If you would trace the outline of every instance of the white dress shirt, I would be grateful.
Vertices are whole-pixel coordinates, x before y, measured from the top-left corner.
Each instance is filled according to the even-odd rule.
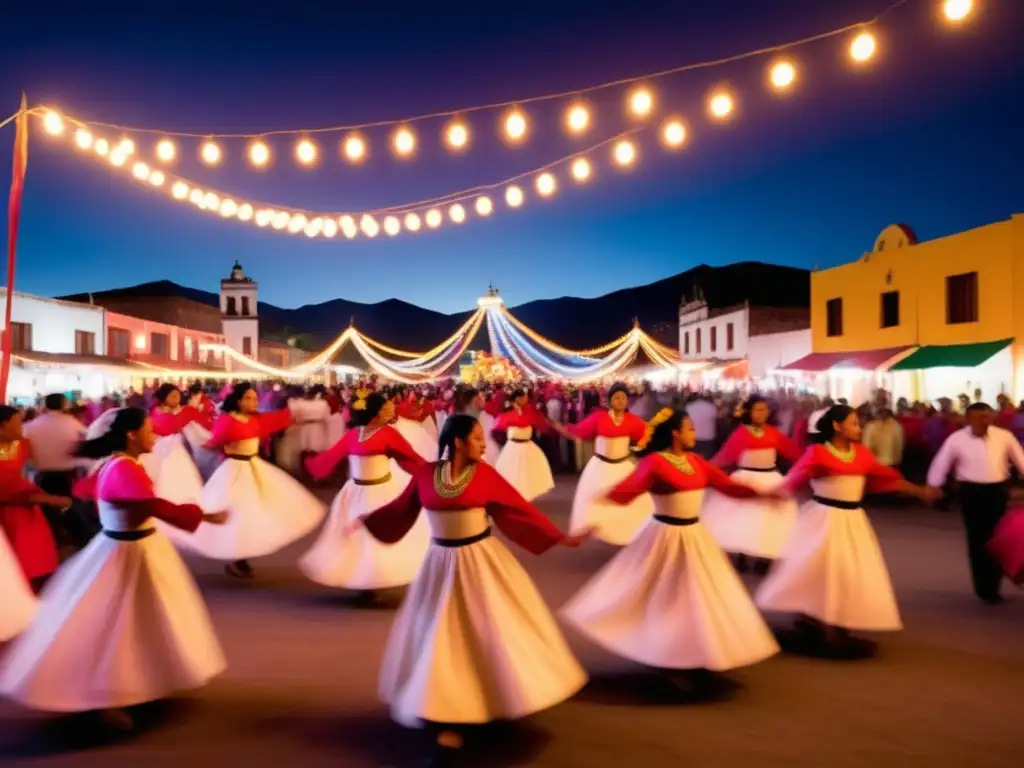
[[[24,435],[31,445],[32,453],[32,461],[37,471],[45,472],[54,471],[69,471],[81,466],[88,465],[89,461],[76,458],[73,454],[79,443],[85,438],[86,427],[69,414],[61,412],[44,412],[24,426]]]
[[[1014,435],[1007,430],[990,425],[985,437],[977,437],[968,426],[951,434],[943,444],[929,468],[927,482],[929,486],[940,487],[945,483],[951,469],[955,464],[955,476],[958,481],[979,484],[991,484],[1005,482],[1009,476],[1009,466],[1011,462],[1024,474],[1024,450]]]
[[[702,399],[698,399],[693,401],[686,406],[686,411],[693,423],[698,441],[711,441],[716,439],[718,414],[716,406],[712,402]]]

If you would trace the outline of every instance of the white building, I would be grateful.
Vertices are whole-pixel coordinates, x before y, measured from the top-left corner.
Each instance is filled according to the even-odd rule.
[[[241,265],[236,261],[229,278],[221,281],[220,300],[223,332],[227,346],[241,354],[254,359],[258,357],[259,330],[258,309],[257,304],[258,284],[245,275]]]
[[[34,400],[37,394],[52,392],[80,393],[86,397],[97,397],[114,388],[123,374],[117,364],[104,357],[106,340],[105,311],[101,307],[46,298],[15,292],[12,305],[11,350],[12,360],[7,399]],[[6,302],[6,288],[0,286],[0,302]],[[0,313],[0,329],[5,320]]]

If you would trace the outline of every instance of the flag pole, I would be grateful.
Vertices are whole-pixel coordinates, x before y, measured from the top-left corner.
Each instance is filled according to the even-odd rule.
[[[12,178],[9,195],[8,216],[7,273],[5,297],[4,324],[0,346],[0,404],[7,404],[7,388],[11,364],[12,338],[12,311],[14,291],[17,241],[28,152],[28,118],[27,97],[23,91],[19,113],[17,114],[12,167]]]

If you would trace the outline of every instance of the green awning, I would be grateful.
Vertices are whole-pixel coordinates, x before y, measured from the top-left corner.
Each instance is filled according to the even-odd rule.
[[[970,344],[923,346],[902,360],[891,366],[890,370],[917,370],[946,367],[970,368],[982,364],[1014,342],[1012,338],[998,341]]]

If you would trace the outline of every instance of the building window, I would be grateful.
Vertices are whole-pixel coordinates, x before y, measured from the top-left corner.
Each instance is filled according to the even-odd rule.
[[[711,353],[715,353],[717,348],[717,326],[711,326],[709,333],[709,347]]]
[[[702,351],[701,336],[701,329],[699,328],[695,330],[695,350],[696,354],[700,355]]]
[[[16,352],[19,351],[32,351],[32,325],[28,323],[11,322],[11,350]]]
[[[150,354],[157,357],[164,358],[168,358],[170,346],[168,334],[154,332],[150,334]]]
[[[250,304],[248,295],[241,297],[241,313],[244,317],[250,315]]]
[[[841,336],[843,333],[843,302],[841,298],[834,298],[827,301],[826,307],[827,323],[827,337],[833,337]]]
[[[889,291],[881,294],[880,307],[881,318],[880,323],[880,328],[890,328],[899,326],[900,322],[900,296],[899,291]]]
[[[247,336],[243,338],[243,347],[242,351],[244,355],[252,357],[252,338]]]
[[[189,336],[185,336],[183,342],[183,356],[186,361],[191,361],[193,358],[193,345],[192,340]]]
[[[971,272],[958,275],[947,276],[946,283],[947,324],[958,324],[978,322],[978,272]]]
[[[734,323],[727,323],[726,328],[726,349],[731,352],[734,348]]]
[[[226,314],[230,316],[236,316],[237,314],[236,300],[235,297],[226,297]]]
[[[130,332],[124,329],[114,328],[108,328],[107,339],[107,354],[113,356],[127,358],[130,354],[131,337]]]
[[[75,353],[79,355],[95,355],[95,333],[87,331],[75,330]]]
[[[690,335],[688,331],[684,333],[684,355],[690,355]]]

